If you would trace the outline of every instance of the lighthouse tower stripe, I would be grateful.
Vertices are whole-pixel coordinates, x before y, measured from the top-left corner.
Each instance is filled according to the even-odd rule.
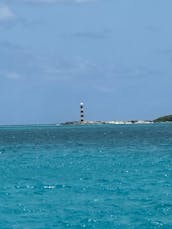
[[[83,123],[84,121],[84,104],[82,103],[80,103],[80,122]]]

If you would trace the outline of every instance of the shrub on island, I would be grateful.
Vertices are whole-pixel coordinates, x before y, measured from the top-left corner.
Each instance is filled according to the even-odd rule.
[[[158,118],[153,121],[155,122],[171,122],[172,120],[172,115],[166,115],[168,116],[163,116]]]

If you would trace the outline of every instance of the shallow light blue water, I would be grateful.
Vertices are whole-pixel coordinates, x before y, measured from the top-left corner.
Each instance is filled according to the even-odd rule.
[[[117,125],[83,126],[36,126],[0,127],[0,228],[19,228],[24,229],[37,228],[41,229],[48,228],[95,228],[99,229],[124,228],[172,228],[172,124],[155,124],[151,125]]]

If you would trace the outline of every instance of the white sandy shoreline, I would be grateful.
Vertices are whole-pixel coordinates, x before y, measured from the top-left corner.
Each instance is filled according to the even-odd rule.
[[[154,123],[153,121],[145,120],[140,120],[124,121],[118,121],[114,120],[116,121],[86,121],[82,122],[76,121],[71,121],[63,123],[60,124],[65,125],[81,125],[96,124],[111,124],[116,125],[135,124],[150,124]]]

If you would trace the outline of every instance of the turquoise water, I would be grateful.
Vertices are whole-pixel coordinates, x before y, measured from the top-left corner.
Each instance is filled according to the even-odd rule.
[[[126,125],[74,126],[36,126],[0,127],[0,228],[19,228],[24,229],[37,228],[41,229],[48,228],[95,228],[99,229],[124,228],[172,228],[172,124],[155,124],[151,125]]]

